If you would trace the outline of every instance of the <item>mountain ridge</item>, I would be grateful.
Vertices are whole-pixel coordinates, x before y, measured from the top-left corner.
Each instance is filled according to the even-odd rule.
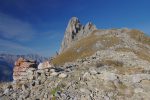
[[[18,59],[15,64],[15,73],[14,77],[17,75],[22,75],[23,77],[16,78],[12,83],[8,83],[8,85],[0,84],[0,97],[4,100],[15,99],[44,100],[52,99],[53,100],[144,100],[150,100],[150,55],[150,37],[147,36],[142,32],[138,30],[125,28],[123,29],[106,29],[106,30],[91,28],[95,29],[89,33],[83,34],[85,30],[80,24],[79,20],[75,18],[73,25],[69,23],[68,27],[66,28],[67,32],[65,32],[64,39],[62,42],[62,46],[59,54],[50,61],[43,62],[38,65],[36,65],[34,61],[27,60],[22,58]],[[89,28],[86,30],[89,31]]]
[[[97,29],[95,25],[93,24],[91,23],[93,22],[88,22],[85,26],[81,24],[78,18],[76,17],[72,17],[69,21],[65,32],[63,41],[62,42],[61,47],[59,51],[60,54],[62,52],[66,50],[64,49],[67,49],[72,43],[73,42],[78,40],[83,37],[87,36],[92,32]]]

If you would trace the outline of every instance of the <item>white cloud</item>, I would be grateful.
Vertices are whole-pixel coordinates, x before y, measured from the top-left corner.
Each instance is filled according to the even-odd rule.
[[[15,39],[21,41],[26,41],[32,39],[35,33],[35,30],[33,29],[31,24],[27,22],[22,21],[18,19],[12,17],[2,13],[0,13],[0,36],[4,38],[11,39]]]
[[[37,53],[34,51],[30,48],[24,46],[17,43],[6,40],[0,39],[0,51],[2,52],[6,52],[14,54],[22,54],[33,53]]]

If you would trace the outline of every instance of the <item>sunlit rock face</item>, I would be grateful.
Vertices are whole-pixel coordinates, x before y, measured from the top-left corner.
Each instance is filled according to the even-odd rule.
[[[62,42],[61,48],[60,49],[60,53],[64,51],[70,46],[72,42],[77,40],[81,38],[82,37],[86,36],[93,32],[93,31],[97,29],[95,25],[90,22],[88,22],[85,26],[81,24],[78,18],[76,17],[72,17],[69,22],[65,32],[64,38]]]
[[[38,67],[38,69],[45,69],[53,67],[52,66],[52,64],[48,61],[44,61],[44,62],[39,64]]]

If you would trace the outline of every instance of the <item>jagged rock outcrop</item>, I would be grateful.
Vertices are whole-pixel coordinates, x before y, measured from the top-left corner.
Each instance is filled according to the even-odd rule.
[[[22,80],[26,79],[27,75],[27,72],[25,72],[31,68],[36,68],[37,66],[36,61],[27,60],[23,58],[20,57],[15,63],[15,66],[13,72],[13,78],[15,81],[18,80]]]
[[[4,86],[0,85],[0,99],[5,100],[50,100],[110,100],[149,100],[150,98],[150,52],[150,38],[143,35],[141,36],[142,32],[136,30],[122,29],[112,29],[108,30],[96,30],[90,35],[85,38],[81,39],[74,44],[70,49],[54,58],[56,60],[58,60],[56,64],[53,65],[59,64],[56,66],[46,67],[50,65],[53,61],[40,64],[39,68],[35,69],[34,68],[26,70],[27,77],[27,81],[14,81],[13,83],[9,83],[10,86],[3,84]],[[14,65],[21,66],[23,62],[27,62],[27,60],[21,59]],[[64,62],[63,64],[59,62]],[[86,25],[89,26],[90,24]],[[78,37],[78,35],[75,36]]]
[[[88,22],[84,27],[84,28],[80,33],[79,35],[81,35],[80,38],[82,38],[82,36],[87,36],[95,30],[97,30],[96,26],[91,22]],[[82,33],[82,31],[83,31],[83,32]],[[78,35],[78,37],[79,37],[79,36]]]
[[[85,26],[81,24],[78,18],[74,17],[72,17],[69,22],[65,32],[64,39],[63,39],[59,53],[63,52],[63,51],[69,47],[72,43],[72,42],[77,40],[83,37],[88,35],[93,32],[93,31],[97,29],[95,25],[90,22],[88,22]]]

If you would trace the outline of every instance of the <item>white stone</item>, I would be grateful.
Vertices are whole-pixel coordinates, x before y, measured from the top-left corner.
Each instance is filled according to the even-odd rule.
[[[50,72],[55,72],[55,69],[50,69]]]
[[[64,73],[61,73],[61,75],[60,73],[58,77],[61,78],[66,78],[68,75]]]
[[[90,91],[88,89],[84,88],[80,88],[80,91],[87,94],[90,94]]]
[[[9,89],[8,88],[6,89],[5,90],[3,94],[7,95],[9,93]]]
[[[89,72],[85,72],[83,76],[83,79],[86,80],[90,80],[91,79],[90,75],[91,76]]]
[[[135,88],[134,91],[135,93],[139,93],[139,92],[143,93],[143,89],[141,88]]]
[[[97,74],[97,71],[94,69],[89,69],[89,72],[94,75],[95,74]]]
[[[51,68],[52,66],[49,61],[44,61],[46,62],[41,63],[38,65],[38,69],[42,69]]]
[[[52,76],[57,76],[59,74],[57,72],[53,72],[49,75]]]
[[[101,75],[100,75],[102,79],[109,81],[113,81],[117,79],[117,78],[116,74],[110,72],[104,71],[103,71]]]
[[[26,91],[26,87],[23,83],[22,88],[23,89],[21,90]]]
[[[43,65],[43,63],[41,63],[38,65],[38,69],[42,69]]]

